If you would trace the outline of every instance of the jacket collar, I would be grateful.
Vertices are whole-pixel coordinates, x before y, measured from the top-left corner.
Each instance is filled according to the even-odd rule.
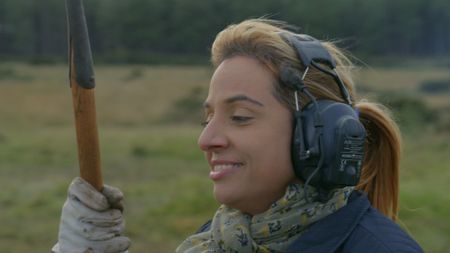
[[[357,191],[352,193],[346,206],[340,209],[336,212],[326,217],[314,224],[291,245],[286,252],[287,253],[299,252],[306,253],[326,253],[335,252],[345,241],[359,222],[367,210],[371,206],[365,194]]]

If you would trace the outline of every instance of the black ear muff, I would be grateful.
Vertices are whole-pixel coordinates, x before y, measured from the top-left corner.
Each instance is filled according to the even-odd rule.
[[[348,91],[335,70],[336,64],[329,52],[325,49],[319,41],[307,35],[294,35],[280,32],[280,36],[293,46],[300,60],[306,67],[301,77],[288,69],[281,72],[283,82],[287,83],[295,88],[296,111],[294,113],[294,127],[291,152],[293,165],[296,176],[316,188],[324,190],[347,186],[354,186],[359,182],[364,155],[365,130],[359,119],[358,113],[354,109]],[[345,103],[325,99],[319,100],[309,92],[303,81],[310,68],[315,68],[325,74],[332,76],[338,86]],[[311,102],[301,110],[298,93],[304,94]]]

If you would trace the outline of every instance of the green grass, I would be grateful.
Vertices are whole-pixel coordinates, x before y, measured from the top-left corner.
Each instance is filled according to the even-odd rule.
[[[96,96],[99,121],[103,171],[106,183],[120,187],[125,193],[127,234],[134,241],[130,252],[172,252],[180,242],[213,215],[217,205],[212,196],[207,166],[201,152],[197,149],[196,139],[201,130],[200,126],[192,124],[179,124],[175,121],[166,121],[167,115],[172,115],[173,105],[199,87],[207,88],[211,69],[206,67],[97,66],[96,70],[97,82]],[[78,174],[75,135],[70,91],[68,86],[66,65],[44,66],[12,64],[0,64],[0,100],[0,218],[0,253],[47,252],[56,241],[61,206],[64,202],[68,183]],[[450,246],[450,200],[447,184],[450,180],[450,151],[449,132],[437,132],[432,128],[417,127],[415,131],[406,133],[401,175],[400,212],[401,223],[421,244],[427,253],[444,253]],[[419,71],[401,68],[363,70],[357,80],[374,92],[385,91],[418,93],[417,89],[421,81],[436,78],[449,78],[448,70],[430,67]],[[449,94],[423,97],[432,108],[447,108]]]
[[[430,136],[428,132],[426,135],[419,138],[408,138],[405,147],[401,186],[400,203],[401,209],[400,216],[401,220],[405,223],[406,227],[423,246],[427,252],[447,252],[450,244],[450,219],[448,215],[450,212],[450,197],[447,193],[449,189],[448,183],[450,179],[450,147],[449,136]]]

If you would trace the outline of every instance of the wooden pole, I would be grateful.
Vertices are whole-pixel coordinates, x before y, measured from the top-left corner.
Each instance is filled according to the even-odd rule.
[[[69,76],[73,102],[78,151],[78,157],[80,169],[80,176],[88,182],[98,190],[101,191],[103,187],[103,182],[101,172],[100,148],[98,134],[96,116],[96,111],[94,91],[95,83],[93,68],[92,58],[83,6],[81,0],[66,0],[67,10],[69,34]]]

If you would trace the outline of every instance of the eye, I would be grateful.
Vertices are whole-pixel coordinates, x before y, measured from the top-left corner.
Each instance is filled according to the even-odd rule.
[[[212,114],[207,114],[209,115],[205,116],[205,120],[200,123],[200,124],[202,127],[206,127],[210,121],[212,117]]]
[[[231,115],[231,120],[236,123],[241,124],[246,123],[252,119],[253,119],[253,117],[245,116],[233,115],[232,117]]]
[[[204,122],[203,120],[200,124],[202,127],[206,127],[208,125],[209,121],[205,120]]]

